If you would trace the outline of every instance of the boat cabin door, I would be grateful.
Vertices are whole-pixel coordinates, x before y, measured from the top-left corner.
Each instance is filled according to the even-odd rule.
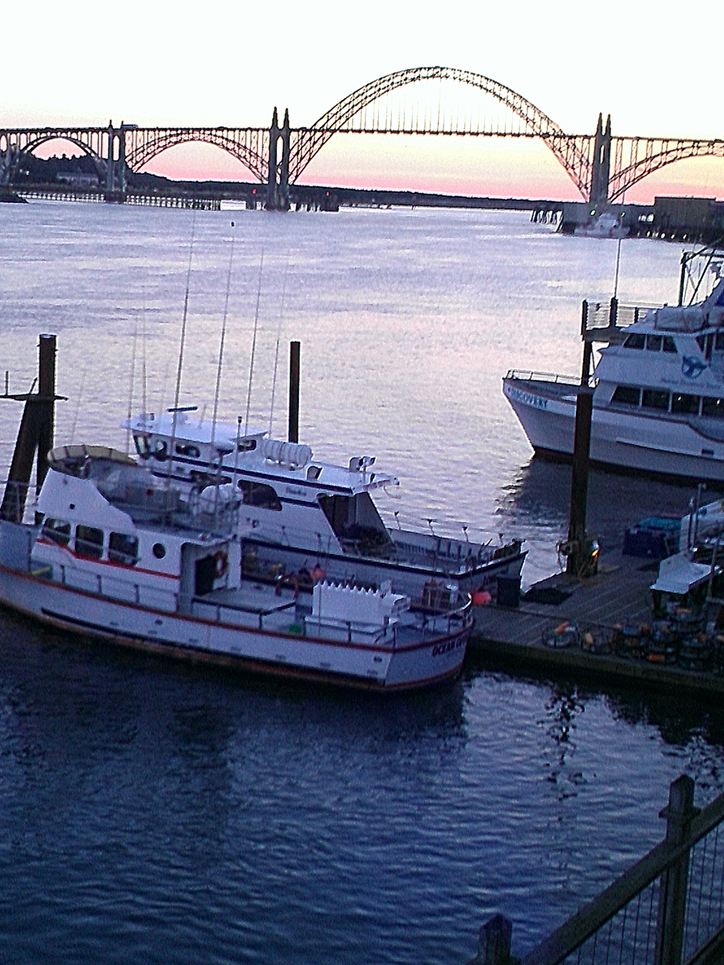
[[[218,566],[215,554],[205,556],[195,561],[194,584],[194,596],[201,596],[213,591],[214,587],[214,582],[218,575]]]

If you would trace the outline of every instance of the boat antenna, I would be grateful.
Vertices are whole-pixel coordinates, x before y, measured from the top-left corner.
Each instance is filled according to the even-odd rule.
[[[81,401],[84,393],[84,388],[86,376],[88,359],[86,355],[82,371],[77,403],[75,409],[73,421],[70,436],[71,443],[74,442]]]
[[[289,263],[287,258],[283,279],[283,287],[276,343],[271,396],[269,422],[269,438],[272,434],[272,427],[276,384],[278,369],[278,363],[284,304]]]
[[[136,356],[138,329],[138,322],[136,318],[134,326],[134,334],[133,338],[130,377],[130,386],[127,416],[126,440],[125,449],[127,456],[130,451],[131,423],[133,411],[133,394],[135,375]]]
[[[256,303],[250,364],[247,399],[244,424],[245,431],[248,431],[253,372],[258,324],[260,301],[264,252],[262,248],[260,260],[258,288]]]
[[[217,421],[222,367],[228,312],[234,248],[234,233],[232,229],[231,238],[229,263],[222,325],[219,350],[212,422],[211,442],[212,448],[215,442],[215,436]],[[234,222],[231,222],[231,228],[234,229]]]
[[[195,221],[195,211],[192,221],[186,284],[178,359],[171,434],[169,458],[169,472],[168,476],[169,484],[173,473],[173,466],[180,394],[187,324],[191,272],[194,241]]]
[[[622,239],[623,238],[619,237],[617,243],[617,248],[615,272],[614,283],[614,293],[613,291],[614,298],[617,298],[620,265],[621,247]]]
[[[142,337],[142,410],[144,414],[148,412],[147,405],[147,368],[146,364],[147,360],[146,352],[147,342],[146,313],[146,290],[144,284],[143,289],[143,309],[142,320],[143,324]]]

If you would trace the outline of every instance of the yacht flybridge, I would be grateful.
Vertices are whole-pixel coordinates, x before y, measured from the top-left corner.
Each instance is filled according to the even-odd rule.
[[[417,598],[430,581],[454,582],[462,589],[471,593],[493,584],[497,577],[519,577],[526,552],[518,539],[499,546],[408,530],[387,528],[373,500],[374,492],[399,486],[397,477],[377,470],[373,456],[352,457],[346,467],[315,460],[310,446],[267,438],[265,432],[200,422],[192,410],[184,409],[157,415],[147,412],[123,424],[132,434],[138,455],[156,476],[191,482],[201,486],[219,480],[240,493],[239,532],[244,542],[244,572],[262,579],[286,579],[291,583],[305,583],[313,572],[337,580],[374,584],[390,579],[395,590]]]
[[[667,476],[724,483],[724,280],[699,304],[653,309],[621,309],[610,323],[608,307],[586,305],[584,339],[606,341],[593,374],[594,386],[590,454],[593,463]],[[536,453],[562,458],[572,456],[577,392],[581,381],[560,376],[512,370],[504,378],[504,392]]]

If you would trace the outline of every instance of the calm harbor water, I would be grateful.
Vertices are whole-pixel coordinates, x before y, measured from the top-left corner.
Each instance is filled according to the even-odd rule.
[[[4,952],[10,962],[213,963],[463,963],[473,954],[478,926],[496,910],[512,918],[519,952],[546,933],[659,839],[668,783],[684,770],[696,779],[699,804],[723,789],[724,712],[675,699],[585,690],[572,684],[519,679],[469,666],[464,678],[445,690],[390,701],[186,668],[49,633],[4,615],[0,622],[0,862],[8,884],[0,900]],[[555,543],[566,532],[569,470],[536,461],[500,390],[507,368],[578,372],[580,301],[611,296],[617,243],[562,237],[516,213],[348,210],[333,214],[213,213],[40,203],[0,207],[0,369],[10,369],[10,392],[27,389],[35,375],[38,333],[58,335],[58,441],[127,445],[119,423],[129,411],[173,405],[180,328],[190,263],[188,330],[180,402],[213,410],[220,330],[230,281],[220,412],[231,422],[249,406],[251,424],[272,426],[285,433],[288,341],[302,340],[301,436],[320,458],[343,459],[366,452],[402,479],[403,498],[379,504],[389,521],[430,520],[434,530],[524,536],[532,547],[524,578],[528,583],[556,567]],[[691,490],[598,473],[591,480],[591,527],[606,545],[619,538],[623,527],[653,512],[685,512]],[[633,239],[621,245],[620,301],[655,304],[676,299],[681,247]],[[20,412],[16,402],[0,406],[0,463],[8,464]]]

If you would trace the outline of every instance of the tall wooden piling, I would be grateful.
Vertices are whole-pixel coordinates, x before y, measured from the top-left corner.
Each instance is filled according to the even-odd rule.
[[[26,402],[23,413],[0,511],[0,518],[17,522],[22,522],[32,470],[33,461],[37,453],[36,470],[36,483],[38,492],[47,472],[47,455],[53,445],[54,426],[55,374],[56,337],[52,335],[40,335],[39,358],[38,391],[9,397]]]
[[[297,443],[299,439],[299,407],[300,385],[300,341],[291,341],[290,346],[289,391],[289,406],[288,437],[289,441]]]

